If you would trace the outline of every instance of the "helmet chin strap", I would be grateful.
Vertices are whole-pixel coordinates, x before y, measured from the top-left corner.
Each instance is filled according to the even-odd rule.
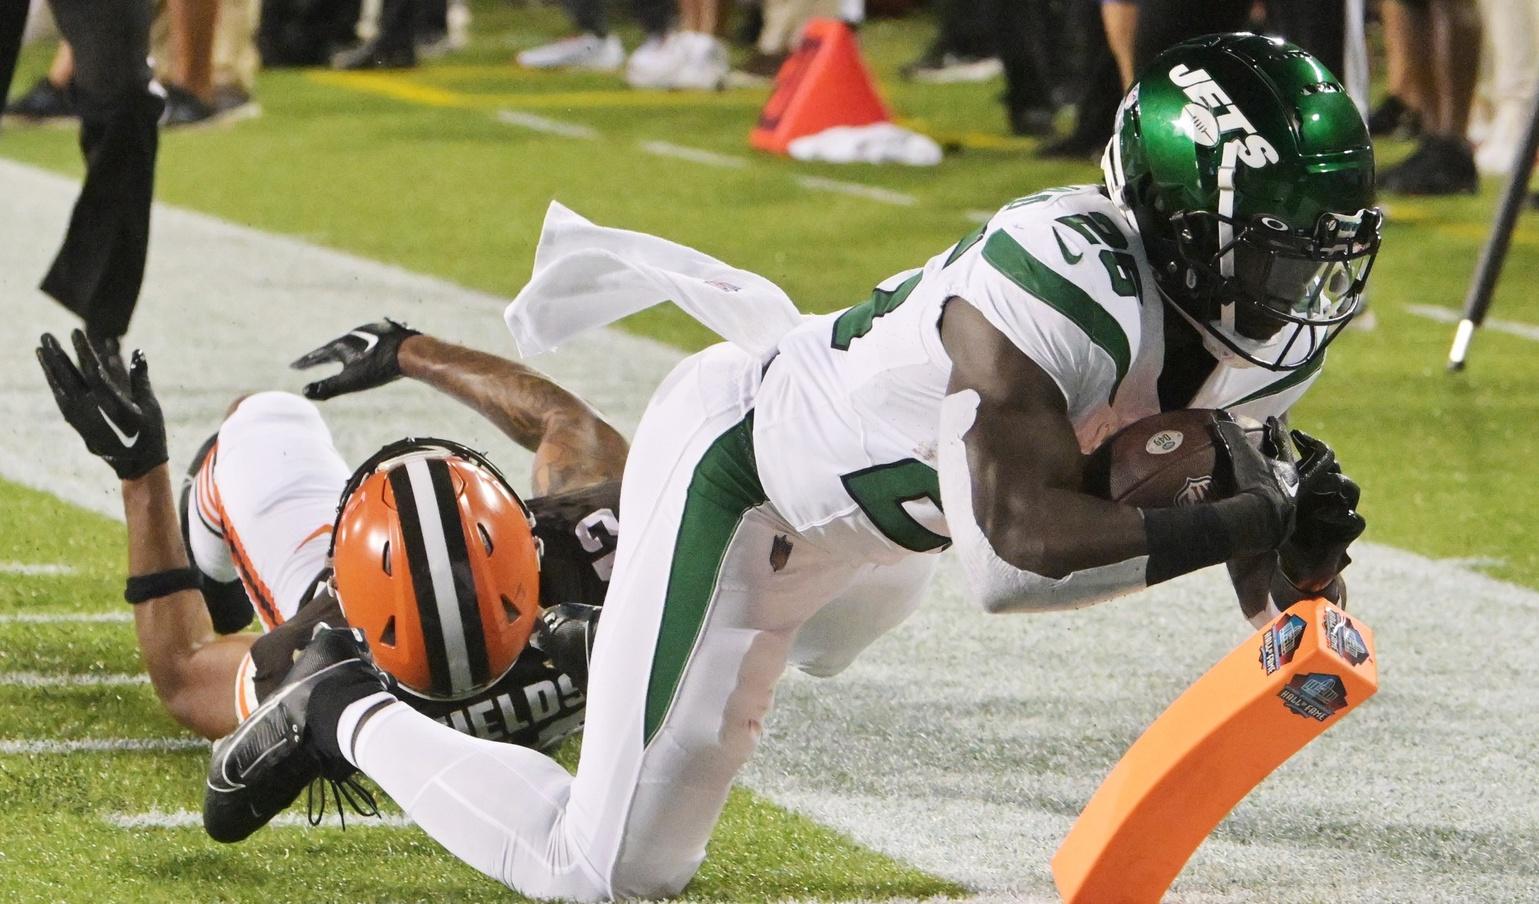
[[[1206,351],[1222,365],[1237,368],[1249,368],[1257,365],[1227,345],[1214,335],[1212,327],[1199,321],[1167,294],[1163,287],[1158,287],[1161,296],[1170,308],[1175,310],[1199,335]],[[1242,340],[1232,330],[1234,303],[1221,304],[1221,319],[1219,325],[1238,341]]]

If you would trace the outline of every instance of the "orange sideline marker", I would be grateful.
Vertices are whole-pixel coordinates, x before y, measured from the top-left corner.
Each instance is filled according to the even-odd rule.
[[[1369,627],[1322,599],[1303,600],[1230,653],[1172,703],[1129,749],[1091,799],[1051,861],[1057,887],[1067,904],[1153,904],[1160,899],[1197,847],[1244,796],[1280,764],[1375,693],[1378,687],[1377,662]]]
[[[837,126],[860,126],[890,121],[863,60],[851,28],[838,19],[814,18],[805,25],[800,45],[777,73],[775,88],[750,135],[750,144],[757,149],[785,155],[792,140]]]

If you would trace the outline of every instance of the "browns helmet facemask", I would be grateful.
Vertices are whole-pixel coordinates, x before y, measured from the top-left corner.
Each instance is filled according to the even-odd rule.
[[[353,474],[343,492],[333,530],[332,549],[335,589],[348,624],[363,630],[378,665],[409,691],[434,698],[459,698],[485,688],[503,676],[525,648],[539,614],[539,552],[530,511],[497,468],[476,451],[440,438],[404,439],[381,449]]]

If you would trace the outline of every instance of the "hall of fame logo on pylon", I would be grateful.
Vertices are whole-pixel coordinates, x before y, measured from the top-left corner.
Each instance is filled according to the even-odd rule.
[[[1305,620],[1297,615],[1284,615],[1265,631],[1263,636],[1259,654],[1259,660],[1266,673],[1270,675],[1291,661],[1297,649],[1300,638],[1306,626]]]

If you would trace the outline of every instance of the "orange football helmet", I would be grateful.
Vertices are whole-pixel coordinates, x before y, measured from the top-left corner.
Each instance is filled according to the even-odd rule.
[[[529,510],[499,471],[483,455],[454,442],[430,438],[409,438],[385,446],[355,471],[342,493],[331,540],[335,588],[347,623],[363,630],[377,664],[408,690],[425,696],[454,699],[482,690],[503,676],[525,647],[539,614],[539,551]]]

